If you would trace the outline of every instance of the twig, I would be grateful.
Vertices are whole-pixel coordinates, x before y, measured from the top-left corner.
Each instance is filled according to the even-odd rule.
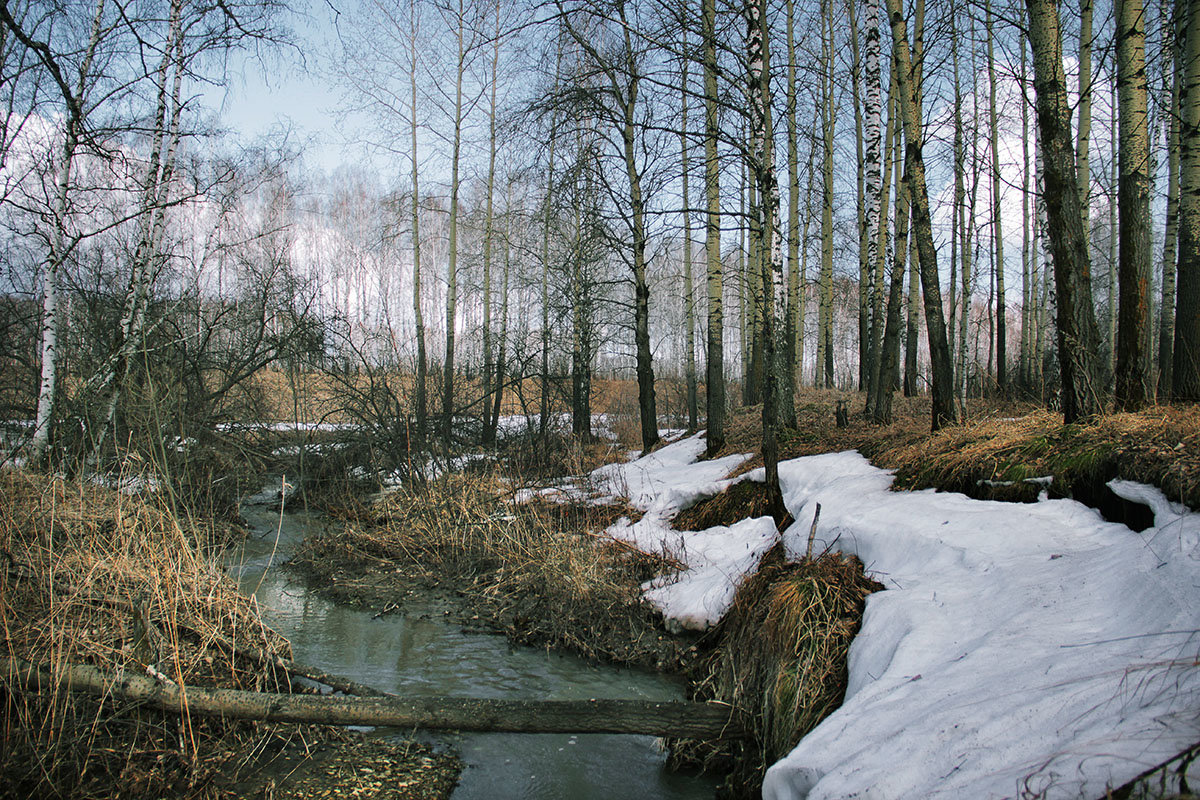
[[[808,538],[805,560],[811,560],[812,558],[815,537],[817,530],[818,522],[821,510],[821,503],[816,503],[815,511]]]

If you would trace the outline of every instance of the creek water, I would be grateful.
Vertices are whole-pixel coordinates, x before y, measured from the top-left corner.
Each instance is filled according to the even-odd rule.
[[[628,698],[659,701],[683,699],[682,684],[667,675],[591,664],[569,656],[510,645],[503,636],[466,631],[442,618],[442,611],[406,606],[401,612],[380,617],[326,600],[280,568],[306,535],[320,531],[320,517],[304,512],[278,513],[262,506],[243,505],[242,514],[254,533],[227,557],[226,568],[247,595],[254,595],[266,622],[290,640],[296,660],[394,694],[410,696],[454,695],[485,698],[542,699]],[[666,770],[666,756],[652,736],[588,734],[495,734],[463,733],[425,737],[454,748],[465,765],[454,799],[601,800],[636,798],[695,800],[714,797],[715,782],[706,777]],[[380,730],[373,735],[394,736],[397,732]]]

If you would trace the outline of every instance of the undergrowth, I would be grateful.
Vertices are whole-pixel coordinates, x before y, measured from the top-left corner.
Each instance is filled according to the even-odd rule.
[[[0,471],[0,621],[4,636],[0,689],[4,720],[0,759],[0,797],[228,797],[219,776],[238,772],[246,755],[262,745],[269,733],[255,725],[175,715],[131,705],[114,695],[91,699],[62,689],[69,664],[88,664],[112,673],[153,674],[176,683],[257,690],[287,691],[287,677],[265,664],[233,657],[232,648],[287,656],[287,643],[260,623],[255,609],[215,567],[208,551],[223,534],[215,528],[180,519],[143,500],[105,489],[10,470]],[[18,661],[38,666],[51,673],[53,690],[36,690],[15,675]]]
[[[507,483],[495,472],[446,475],[423,486],[392,491],[373,505],[346,505],[335,511],[346,522],[341,529],[307,542],[293,562],[301,569],[348,599],[367,593],[380,604],[415,580],[434,586],[454,586],[518,643],[565,648],[591,659],[675,670],[695,653],[690,643],[664,633],[659,615],[641,600],[640,583],[677,566],[668,554],[645,553],[598,534],[622,516],[636,517],[636,511],[621,505],[562,504],[550,501],[512,504]]]
[[[739,742],[697,743],[679,748],[681,753],[700,760],[727,764],[730,775],[725,791],[734,796],[755,797],[767,767],[790,752],[804,735],[842,704],[848,680],[847,661],[849,648],[861,622],[866,596],[882,587],[865,576],[861,562],[853,556],[826,554],[796,563],[786,563],[779,545],[764,557],[760,570],[741,584],[732,605],[715,631],[718,643],[694,679],[697,698],[725,700],[740,710],[753,736]]]
[[[1059,415],[1036,409],[1016,418],[987,417],[950,428],[881,456],[883,464],[897,469],[897,488],[937,488],[976,494],[990,482],[1029,486],[1028,479],[1052,475],[1051,495],[1068,496],[1087,492],[1115,477],[1158,485],[1170,499],[1200,509],[1200,406],[1160,406],[1140,412],[1101,415],[1085,424],[1064,425]]]

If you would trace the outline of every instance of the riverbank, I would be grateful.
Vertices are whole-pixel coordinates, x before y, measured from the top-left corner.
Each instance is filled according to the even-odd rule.
[[[757,600],[739,600],[731,620],[696,633],[669,626],[643,602],[642,591],[650,581],[666,585],[683,564],[670,552],[639,546],[638,538],[614,543],[608,533],[619,519],[634,529],[642,509],[628,507],[631,486],[599,487],[593,477],[569,487],[558,481],[518,487],[509,473],[459,476],[416,492],[397,492],[375,505],[341,513],[339,530],[306,549],[302,567],[325,591],[385,613],[409,596],[441,595],[447,613],[467,628],[500,629],[515,640],[572,650],[591,657],[686,672],[698,697],[737,697],[744,707],[762,706],[770,681],[754,674],[764,654],[748,655],[747,640],[736,632],[751,620],[756,630],[787,613],[764,610],[762,598],[787,596],[772,583],[772,569],[760,570],[767,583],[749,590]],[[936,488],[977,498],[1030,502],[1040,497],[1073,497],[1138,530],[1154,522],[1149,507],[1116,495],[1104,485],[1113,477],[1133,478],[1165,487],[1170,499],[1195,500],[1200,420],[1194,408],[1167,408],[1103,417],[1088,426],[1064,426],[1059,418],[1031,406],[993,405],[966,423],[929,435],[927,399],[898,399],[896,425],[870,426],[855,412],[844,429],[834,423],[835,393],[815,392],[801,396],[798,429],[783,437],[782,458],[858,449],[876,465],[897,471],[892,488]],[[747,775],[744,765],[758,760],[765,769],[763,742],[770,738],[775,758],[842,702],[849,640],[858,626],[867,589],[860,565],[825,571],[816,581],[828,595],[843,593],[853,601],[826,616],[846,639],[816,648],[830,667],[832,691],[792,718],[767,710],[756,753],[715,753],[705,746],[682,748],[726,769],[742,763],[731,793],[754,794],[761,773]],[[763,501],[753,482],[717,485],[726,474],[740,475],[758,466],[758,410],[750,407],[733,415],[723,456],[750,455],[713,478],[714,485],[674,518],[671,528],[696,532],[762,515]],[[722,663],[741,659],[756,663],[715,690]],[[770,644],[778,675],[802,656],[798,652],[784,657]],[[564,549],[571,554],[537,558],[529,554]],[[604,593],[580,590],[601,584],[620,589]],[[807,636],[820,626],[806,619],[801,627]]]
[[[1044,490],[1050,498],[1071,497],[1098,508],[1109,500],[1102,486],[1114,478],[1148,483],[1161,489],[1171,500],[1200,510],[1200,406],[1187,404],[1152,406],[1140,412],[1103,414],[1086,424],[1063,425],[1062,417],[1038,404],[993,400],[972,402],[968,418],[931,435],[929,397],[894,398],[895,423],[884,426],[871,424],[863,416],[861,395],[808,389],[797,395],[797,428],[780,436],[780,460],[856,449],[877,467],[896,471],[895,489],[933,489],[962,493],[974,498],[1030,502]],[[720,455],[758,450],[761,433],[761,407],[742,408],[731,416],[726,444]],[[848,400],[848,425],[837,427],[834,412],[838,399]],[[743,470],[761,466],[760,457],[747,462]]]
[[[624,452],[609,445],[590,453],[564,444],[559,461],[579,465],[583,482],[565,482],[559,473],[523,481],[510,460],[438,478],[419,490],[392,491],[373,503],[351,495],[331,504],[331,533],[308,542],[295,564],[325,595],[387,617],[412,604],[468,630],[504,632],[513,642],[575,652],[589,659],[688,675],[691,697],[731,699],[759,714],[754,747],[739,751],[703,743],[675,746],[676,759],[729,772],[726,794],[754,795],[763,770],[839,704],[847,686],[846,656],[871,588],[857,559],[835,559],[796,569],[777,553],[763,560],[758,579],[745,585],[726,620],[698,631],[667,624],[642,593],[650,582],[668,584],[684,565],[680,552],[607,536],[611,528],[636,528],[649,506],[630,502],[629,479],[604,484],[591,469],[602,455]],[[222,575],[216,551],[231,534],[222,525],[172,514],[166,502],[7,470],[0,474],[0,541],[4,554],[2,609],[7,655],[35,664],[88,663],[111,670],[153,670],[170,680],[202,686],[301,691],[287,676],[260,661],[232,656],[225,643],[286,658],[287,647]],[[363,742],[334,730],[192,719],[59,693],[43,696],[7,680],[3,686],[7,716],[17,722],[0,758],[8,796],[59,795],[230,797],[269,791],[288,797],[290,781],[306,775],[300,794],[370,786],[379,775],[422,796],[448,796],[460,768],[452,757],[408,742],[361,760]],[[1200,412],[1186,407],[1104,417],[1091,426],[1064,426],[1051,414],[1020,406],[993,407],[966,424],[929,436],[927,400],[898,400],[896,425],[885,428],[867,425],[855,412],[844,429],[834,425],[835,392],[802,394],[797,431],[783,438],[784,458],[855,449],[897,473],[893,488],[934,487],[982,498],[1021,500],[1072,495],[1085,501],[1112,477],[1132,477],[1164,487],[1168,499],[1194,502],[1200,481]],[[728,485],[720,479],[757,466],[758,408],[733,414],[723,461],[678,466],[713,472],[709,487],[670,524],[676,530],[700,531],[761,516],[762,498],[751,480]],[[819,654],[821,693],[795,685],[796,663]],[[785,699],[814,698],[787,712],[762,703],[772,685],[790,687]],[[1122,508],[1104,510],[1130,525],[1148,507],[1126,499]],[[802,612],[816,596],[838,599],[815,622]],[[740,632],[755,631],[759,651]]]
[[[0,749],[0,797],[177,797],[182,798],[317,797],[391,776],[379,797],[448,797],[460,769],[454,757],[415,743],[378,745],[364,750],[357,738],[337,728],[240,722],[170,712],[122,700],[118,683],[99,698],[70,691],[59,679],[72,665],[85,664],[111,674],[126,674],[184,686],[291,693],[305,691],[279,666],[291,657],[289,643],[262,622],[258,609],[221,570],[220,551],[240,534],[227,525],[175,514],[161,495],[142,497],[14,470],[0,470],[0,613],[6,662],[37,665],[52,681],[35,686],[7,673],[0,678],[6,724]]]
[[[865,578],[860,561],[823,553],[801,564],[786,564],[779,553],[764,560],[775,565],[739,591],[728,619],[698,629],[666,623],[660,610],[646,600],[644,590],[650,582],[669,582],[689,565],[673,547],[649,548],[613,537],[612,529],[637,524],[654,496],[608,480],[605,466],[573,481],[556,480],[556,486],[532,489],[489,470],[446,476],[422,486],[391,491],[371,504],[343,503],[325,535],[308,539],[290,565],[325,596],[383,615],[429,604],[468,630],[500,630],[514,642],[567,651],[595,660],[679,674],[687,678],[690,698],[732,703],[751,728],[751,739],[671,743],[674,764],[705,768],[726,777],[721,797],[755,797],[765,769],[840,703],[845,684],[847,651],[862,614],[864,597],[879,587]],[[677,466],[718,482],[746,456],[688,466],[694,455],[684,457]],[[754,496],[753,483],[743,483],[733,492],[738,498]],[[719,494],[697,506],[731,505]]]

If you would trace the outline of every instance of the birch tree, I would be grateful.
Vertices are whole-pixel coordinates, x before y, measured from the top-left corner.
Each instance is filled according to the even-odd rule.
[[[932,370],[932,427],[934,431],[956,420],[953,392],[953,377],[943,311],[922,152],[922,133],[915,84],[915,74],[908,46],[906,25],[899,0],[887,0],[895,54],[901,117],[904,124],[906,143],[906,174],[913,214],[914,234],[919,257],[922,291]]]
[[[640,156],[643,104],[641,94],[643,87],[641,56],[626,1],[617,0],[611,9],[593,8],[584,3],[578,11],[602,20],[612,19],[616,26],[620,45],[612,52],[601,52],[592,37],[576,25],[560,1],[558,7],[572,40],[587,55],[603,84],[603,91],[579,97],[581,101],[594,103],[598,114],[612,128],[624,173],[624,196],[618,198],[622,221],[630,236],[628,260],[633,284],[634,300],[634,335],[640,428],[643,451],[649,451],[658,443],[657,412],[650,334],[650,288],[647,271],[647,199],[643,183],[646,166]]]
[[[1150,309],[1150,160],[1147,109],[1147,83],[1145,65],[1145,10],[1142,0],[1116,0],[1116,39],[1119,119],[1119,273],[1120,296],[1116,375],[1116,404],[1122,410],[1136,410],[1144,404],[1150,395],[1149,359]]]
[[[834,141],[836,114],[834,103],[834,32],[832,0],[821,0],[821,17],[822,35],[820,70],[821,91],[822,175],[821,257],[819,282],[818,331],[816,374],[814,382],[816,386],[830,388],[834,387],[833,328],[833,265]]]
[[[1001,199],[1001,177],[999,146],[999,120],[997,106],[997,77],[994,46],[994,24],[991,0],[985,0],[985,31],[987,43],[987,53],[989,88],[989,108],[991,164],[992,214],[996,285],[996,324],[995,339],[998,389],[1002,395],[1006,393],[1008,384],[1007,369],[1007,337],[1004,247]]]
[[[787,515],[779,482],[778,462],[779,396],[783,366],[782,351],[776,340],[776,323],[783,318],[782,298],[783,270],[779,231],[779,193],[775,170],[767,10],[766,0],[749,0],[745,7],[750,106],[750,159],[760,201],[757,205],[757,218],[752,228],[758,241],[762,296],[760,312],[764,368],[762,425],[762,446],[769,510],[778,521]]]
[[[47,459],[59,401],[60,275],[64,263],[81,238],[74,231],[72,216],[73,173],[81,146],[88,135],[88,125],[97,101],[93,94],[98,79],[97,56],[102,43],[116,27],[106,16],[106,0],[96,0],[82,45],[73,52],[54,49],[49,41],[38,41],[18,23],[4,0],[0,0],[0,20],[13,37],[33,53],[40,66],[47,72],[61,97],[64,108],[61,145],[56,162],[51,164],[54,175],[46,253],[41,266],[42,291],[40,345],[41,365],[36,414],[31,442],[31,463],[42,464]]]
[[[705,194],[706,201],[705,234],[707,308],[706,363],[707,452],[713,456],[723,448],[725,437],[724,326],[723,299],[724,286],[720,247],[720,222],[719,165],[717,148],[718,130],[718,111],[715,0],[702,0],[702,44],[703,50]]]
[[[685,28],[683,43],[683,57],[681,61],[681,110],[680,133],[683,218],[682,225],[684,239],[682,252],[685,331],[684,335],[686,399],[689,432],[698,428],[698,393],[695,356],[695,312],[692,253],[691,209],[689,191],[690,160],[687,104],[690,91],[688,77],[688,66],[689,62],[687,37]]]
[[[1175,323],[1176,262],[1178,235],[1179,169],[1179,65],[1174,27],[1175,23],[1172,5],[1169,0],[1163,0],[1160,11],[1162,18],[1162,52],[1169,65],[1164,67],[1162,75],[1163,84],[1161,92],[1168,108],[1166,126],[1167,187],[1162,262],[1161,309],[1158,336],[1158,352],[1159,376],[1156,388],[1158,397],[1163,400],[1169,398],[1173,377],[1173,343]]]
[[[1102,411],[1098,356],[1099,341],[1092,301],[1090,262],[1083,227],[1074,150],[1071,145],[1071,131],[1065,72],[1063,67],[1061,30],[1057,4],[1051,0],[1025,0],[1028,16],[1028,34],[1032,51],[1040,150],[1042,158],[1043,198],[1047,219],[1047,232],[1054,262],[1057,317],[1057,339],[1062,385],[1061,405],[1066,423],[1072,423]]]
[[[880,208],[883,185],[880,151],[880,137],[882,105],[882,82],[880,64],[880,5],[878,0],[868,0],[865,13],[865,80],[866,84],[865,115],[866,143],[865,152],[866,191],[865,204],[865,221],[867,245],[865,278],[873,289],[876,283],[874,276],[877,265],[877,252],[879,248],[878,230],[880,225]],[[873,356],[872,329],[878,326],[878,320],[874,320],[874,325],[865,326],[861,333],[867,340],[860,348],[864,358],[864,373],[869,396],[872,383]],[[868,292],[870,299],[867,315],[879,305],[873,290]]]

